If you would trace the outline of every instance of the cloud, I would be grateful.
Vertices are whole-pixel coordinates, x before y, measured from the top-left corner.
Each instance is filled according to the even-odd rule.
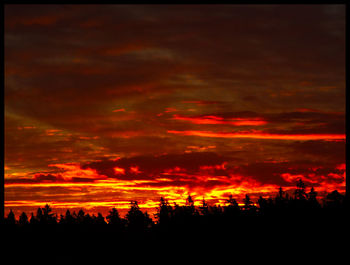
[[[181,131],[169,130],[168,133],[184,135],[191,136],[210,137],[227,138],[245,138],[262,139],[285,140],[297,140],[301,141],[312,140],[345,140],[345,134],[339,135],[312,134],[306,135],[302,135],[294,134],[296,135],[288,134],[272,134],[261,132],[240,132],[236,133],[226,132],[222,132],[200,131]]]
[[[178,168],[191,172],[197,171],[201,166],[206,165],[206,166],[215,165],[223,163],[225,158],[213,152],[191,152],[193,153],[175,154],[170,154],[155,156],[138,156],[126,158],[121,158],[117,160],[105,160],[93,162],[89,162],[82,165],[82,169],[90,169],[95,170],[99,174],[114,178],[125,179],[151,179],[155,178],[164,171]],[[117,172],[114,168],[118,168]],[[134,169],[137,168],[137,171]]]
[[[189,117],[178,115],[173,115],[172,119],[182,121],[187,121],[196,124],[224,124],[238,126],[258,126],[265,125],[266,123],[267,122],[259,118],[247,119],[241,118],[237,118],[228,120],[224,120],[224,118],[217,116],[210,115],[206,116]]]

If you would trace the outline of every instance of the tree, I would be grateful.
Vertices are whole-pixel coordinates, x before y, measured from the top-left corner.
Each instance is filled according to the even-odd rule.
[[[81,209],[80,209],[77,215],[77,220],[76,220],[78,224],[84,224],[85,214],[85,212]]]
[[[105,225],[106,223],[104,218],[101,213],[98,213],[98,214],[95,220],[95,224],[100,225]]]
[[[317,196],[317,192],[315,191],[313,187],[311,187],[311,189],[307,196],[308,197],[308,201],[315,206],[317,203],[318,205]]]
[[[260,196],[258,200],[259,208],[260,208],[260,212],[265,212],[268,208],[268,201],[261,196]]]
[[[342,207],[344,200],[345,196],[344,196],[341,194],[336,190],[332,191],[334,192],[329,193],[326,197],[326,203],[325,201],[326,207],[330,208],[334,208],[334,209]]]
[[[75,219],[72,214],[71,214],[69,210],[67,210],[64,218],[64,222],[62,223],[67,224],[71,225],[69,224],[73,224],[75,223]]]
[[[57,221],[54,214],[50,212],[52,212],[52,211],[51,207],[47,204],[42,209],[42,218],[44,223],[47,224],[53,224],[57,223]]]
[[[83,224],[88,225],[90,225],[94,223],[94,221],[90,214],[88,213],[84,216],[83,223]]]
[[[200,207],[201,214],[204,216],[207,216],[209,213],[209,208],[207,203],[203,197],[202,204]]]
[[[282,187],[279,188],[278,197],[281,199],[283,199],[283,196],[284,192],[282,188]]]
[[[256,212],[257,208],[251,200],[249,196],[247,195],[246,195],[244,200],[243,198],[244,205],[243,207],[245,211],[244,213],[250,215],[254,215]]]
[[[300,200],[306,200],[307,196],[305,190],[305,184],[300,177],[296,184],[296,188],[297,187],[295,191],[295,199]]]
[[[122,223],[122,219],[120,217],[118,210],[116,208],[112,208],[109,212],[109,216],[108,214],[106,217],[108,224],[112,225],[117,228],[122,228],[123,224]]]
[[[186,213],[187,218],[188,217],[191,217],[198,214],[196,210],[194,205],[194,201],[190,195],[189,195],[186,200],[185,208],[184,209]]]
[[[10,211],[6,219],[6,224],[8,224],[12,225],[16,224],[16,221],[14,213],[13,214],[12,209],[10,209]]]
[[[226,203],[228,203],[228,207],[239,208],[237,201],[234,199],[232,194],[230,194],[229,197],[230,198],[226,200]]]
[[[151,220],[148,215],[149,214],[144,214],[140,209],[138,205],[137,201],[131,201],[131,205],[129,210],[125,217],[127,224],[128,228],[133,231],[140,231],[144,230],[148,227],[151,222]]]
[[[193,207],[194,207],[194,202],[191,196],[192,195],[188,195],[188,196],[186,200],[186,206]]]
[[[38,220],[36,218],[33,213],[31,213],[31,217],[29,222],[31,225],[35,224],[33,225],[38,224]]]
[[[27,225],[29,224],[28,219],[28,218],[25,212],[22,212],[22,213],[19,218],[19,224],[23,226],[23,225]]]
[[[229,217],[237,216],[239,214],[240,210],[239,206],[236,200],[234,199],[232,194],[230,194],[228,200],[227,198],[226,202],[228,205],[224,208],[226,215],[231,216]]]
[[[246,194],[245,199],[243,199],[244,205],[244,209],[247,210],[248,210],[252,207],[253,203],[250,199],[249,195]]]
[[[173,215],[173,210],[172,206],[169,205],[168,201],[161,197],[159,207],[157,208],[157,212],[155,215],[155,217],[160,225],[168,225]]]
[[[37,211],[37,213],[35,219],[36,219],[38,223],[42,224],[44,221],[43,216],[42,209],[39,207]]]
[[[64,215],[60,214],[59,224],[65,224],[65,220]]]

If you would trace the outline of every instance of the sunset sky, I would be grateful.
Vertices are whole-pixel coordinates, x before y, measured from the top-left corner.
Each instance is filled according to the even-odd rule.
[[[22,211],[29,213],[49,203],[56,212],[82,208],[91,213],[99,211],[104,214],[113,206],[125,212],[132,200],[137,200],[142,210],[153,212],[161,196],[182,205],[190,193],[199,205],[203,197],[210,202],[223,204],[229,193],[240,202],[245,193],[253,197],[274,195],[280,186],[291,191],[300,177],[310,189],[312,185],[317,192],[345,191],[345,5],[5,5],[5,215],[11,209],[18,213]]]

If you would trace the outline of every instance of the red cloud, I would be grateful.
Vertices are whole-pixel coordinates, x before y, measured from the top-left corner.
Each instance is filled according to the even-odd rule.
[[[129,169],[130,173],[137,174],[143,173],[139,170],[139,167],[137,166],[132,166],[131,168],[130,166],[130,171]]]
[[[212,115],[206,116],[193,117],[189,117],[178,115],[173,115],[172,119],[176,120],[187,121],[196,124],[225,124],[239,126],[256,126],[265,125],[267,122],[260,118],[241,118],[227,119],[227,120],[221,117]]]
[[[117,175],[120,174],[124,175],[125,173],[125,169],[117,167],[114,167],[114,171]]]
[[[167,130],[168,133],[184,135],[189,136],[212,137],[223,138],[244,138],[261,139],[284,140],[298,140],[302,141],[313,140],[334,140],[338,139],[341,140],[345,140],[345,134],[274,134],[254,132],[223,132],[201,131],[185,131]]]
[[[114,112],[123,112],[127,111],[123,108],[122,109],[118,109],[112,111]]]

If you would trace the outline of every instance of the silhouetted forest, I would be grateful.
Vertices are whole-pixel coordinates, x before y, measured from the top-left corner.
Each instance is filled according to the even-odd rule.
[[[246,221],[254,219],[273,218],[295,219],[301,216],[305,217],[316,218],[324,217],[330,215],[334,217],[342,215],[345,208],[345,196],[341,194],[336,190],[326,195],[325,199],[321,203],[317,197],[317,193],[312,186],[308,193],[302,180],[297,181],[294,196],[291,196],[280,188],[276,197],[266,199],[260,196],[258,200],[254,203],[247,194],[243,201],[244,205],[239,205],[232,195],[227,198],[225,206],[215,205],[210,205],[203,199],[200,206],[195,206],[194,201],[190,195],[187,197],[185,205],[180,206],[175,203],[172,205],[163,197],[160,198],[159,206],[153,220],[147,212],[143,212],[140,208],[137,201],[131,201],[130,208],[123,219],[116,208],[112,208],[106,218],[100,213],[91,215],[82,209],[77,212],[66,211],[65,215],[56,216],[58,214],[53,213],[51,207],[47,204],[42,208],[37,209],[36,214],[32,213],[29,218],[24,211],[17,219],[11,209],[4,221],[6,225],[16,225],[22,227],[33,225],[80,225],[84,226],[89,225],[107,225],[116,230],[141,233],[147,231],[163,229],[172,229],[195,226],[208,226],[212,225],[225,224],[236,221],[242,220]]]
[[[178,242],[187,250],[195,248],[201,245],[201,251],[205,251],[205,244],[209,245],[225,243],[221,248],[249,253],[253,247],[257,251],[269,246],[282,249],[296,240],[299,248],[309,248],[311,244],[321,247],[326,236],[342,235],[347,221],[345,196],[336,191],[330,193],[320,202],[314,188],[307,189],[300,179],[296,185],[295,193],[291,196],[281,188],[277,191],[277,195],[268,199],[260,197],[255,203],[247,194],[244,199],[243,205],[239,205],[232,195],[227,198],[225,206],[215,205],[210,205],[203,199],[200,206],[195,206],[192,197],[188,196],[185,205],[170,204],[165,198],[161,198],[153,220],[147,212],[143,212],[136,201],[132,201],[129,209],[123,219],[116,208],[111,209],[105,218],[102,214],[92,215],[81,210],[76,213],[68,211],[63,215],[57,216],[48,204],[28,216],[23,212],[17,219],[11,210],[5,220],[7,236],[6,242],[10,245],[25,245],[25,249],[32,253],[33,249],[48,251],[63,248],[67,251],[73,253],[78,246],[86,251],[95,251],[99,249],[132,253],[140,248],[149,248],[153,246],[160,251],[177,246]]]

